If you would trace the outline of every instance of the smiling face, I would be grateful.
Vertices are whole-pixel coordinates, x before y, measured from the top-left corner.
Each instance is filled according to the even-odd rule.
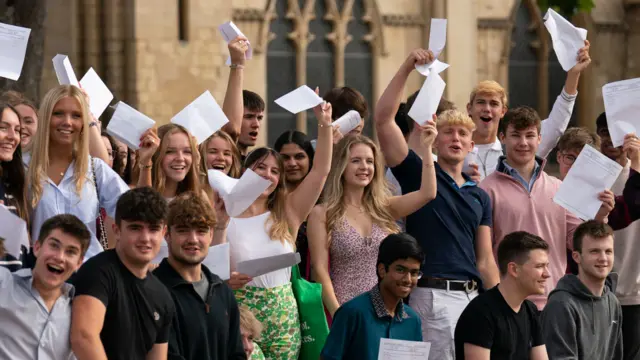
[[[284,163],[286,181],[289,183],[296,184],[301,182],[305,178],[309,171],[310,167],[310,159],[306,152],[298,145],[294,143],[289,143],[282,146],[280,153]]]
[[[283,170],[277,158],[271,154],[269,154],[263,159],[256,161],[252,166],[251,164],[251,169],[258,175],[265,179],[270,181],[271,185],[261,194],[261,197],[267,197],[275,191],[283,176]]]
[[[51,117],[50,124],[50,141],[52,145],[63,146],[71,146],[79,140],[81,132],[83,129],[82,109],[78,101],[72,97],[64,97],[54,106]]]
[[[47,290],[52,290],[61,287],[80,266],[83,259],[80,240],[71,235],[65,233],[59,229],[54,229],[42,242],[36,241],[34,244],[34,252],[37,259],[33,272],[34,280],[38,285]]]
[[[166,238],[169,250],[169,256],[180,263],[191,266],[200,264],[206,258],[212,239],[211,229],[206,227],[198,228],[192,228],[185,226],[172,226]]]
[[[392,294],[397,298],[406,298],[416,286],[419,279],[420,267],[420,263],[417,259],[408,258],[394,261],[386,270],[383,264],[378,264],[378,273],[381,278],[380,286],[385,288],[387,292]]]
[[[214,169],[219,170],[228,175],[233,164],[233,152],[232,145],[225,139],[219,136],[214,136],[208,141],[206,149],[206,165],[207,169]]]
[[[511,166],[523,166],[535,160],[535,156],[539,145],[540,145],[541,138],[536,126],[530,126],[525,128],[519,129],[510,123],[505,130],[505,133],[501,133],[501,141],[505,144],[507,161]]]
[[[515,272],[517,283],[524,293],[531,295],[543,295],[545,292],[545,288],[547,280],[550,276],[548,266],[549,266],[548,253],[546,250],[538,249],[530,251],[526,262],[521,265],[515,264],[516,268]]]
[[[608,128],[604,127],[597,129],[597,133],[601,139],[601,152],[610,159],[616,161],[624,155],[623,152],[622,147],[614,147],[612,141]]]
[[[149,264],[156,256],[160,249],[161,243],[164,239],[166,228],[163,224],[149,224],[139,221],[131,221],[121,220],[120,225],[114,224],[113,229],[117,239],[116,247],[123,256],[130,262],[140,266]]]
[[[446,161],[453,163],[463,162],[467,154],[473,149],[474,143],[472,140],[472,136],[473,132],[467,127],[463,125],[446,125],[438,128],[438,134],[435,143],[435,147],[438,153],[438,157]]]
[[[17,147],[20,143],[21,126],[19,117],[14,111],[9,108],[5,108],[1,114],[0,123],[0,161],[6,162],[10,162],[13,158],[14,153]]]
[[[595,238],[586,234],[582,241],[582,248],[580,252],[574,251],[572,255],[574,260],[578,265],[580,274],[597,281],[604,281],[612,270],[614,263],[614,239],[610,235],[603,238]]]
[[[565,178],[573,164],[577,158],[581,150],[582,149],[566,149],[568,150],[559,151],[556,153],[559,166],[559,172],[560,174],[559,179],[562,180]]]
[[[497,135],[499,123],[506,112],[506,108],[503,103],[500,94],[480,93],[475,95],[472,102],[467,105],[467,110],[470,116],[475,123],[477,136],[481,138],[495,137]]]
[[[366,188],[372,181],[375,173],[375,159],[373,150],[368,145],[361,143],[356,143],[350,147],[348,154],[348,160],[342,176],[343,180],[345,186]]]
[[[24,147],[30,144],[32,140],[36,133],[38,125],[38,121],[36,111],[30,106],[21,104],[21,105],[14,106],[20,117],[21,123],[21,146]]]
[[[259,133],[262,121],[264,117],[264,111],[256,111],[245,108],[242,122],[241,127],[241,131],[238,140],[238,144],[245,148],[252,146],[255,146]]]
[[[168,134],[166,140],[167,144],[165,153],[161,163],[161,167],[168,181],[169,180],[178,183],[184,180],[188,173],[192,165],[193,157],[190,141],[187,135],[180,131],[175,131],[175,132]]]

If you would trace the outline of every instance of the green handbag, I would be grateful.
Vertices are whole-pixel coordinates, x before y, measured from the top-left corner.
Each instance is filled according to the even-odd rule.
[[[329,332],[329,328],[325,314],[322,298],[322,285],[319,283],[311,283],[300,276],[298,265],[292,267],[292,276],[291,280],[293,292],[296,299],[299,313],[301,332],[302,344],[299,356],[299,360],[318,360]]]

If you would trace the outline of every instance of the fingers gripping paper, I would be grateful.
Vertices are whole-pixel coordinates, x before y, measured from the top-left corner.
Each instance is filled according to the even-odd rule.
[[[293,114],[296,114],[300,112],[314,107],[322,103],[323,99],[319,96],[310,88],[306,85],[303,85],[298,88],[282,96],[274,101],[277,104]]]
[[[227,213],[232,217],[237,217],[245,211],[271,184],[271,182],[261,177],[250,169],[247,169],[240,179],[235,179],[228,176],[218,170],[208,170],[208,178],[210,186],[219,193],[223,200]]]
[[[107,128],[107,132],[118,140],[124,143],[130,148],[134,150],[140,149],[139,148],[140,139],[143,133],[155,125],[155,121],[144,115],[123,102],[119,102]]]
[[[433,18],[431,21],[429,39],[429,50],[431,50],[436,60],[429,64],[419,65],[415,65],[415,67],[422,75],[427,76],[431,73],[431,69],[439,73],[450,67],[448,64],[441,62],[437,59],[444,49],[446,43],[447,21],[446,19],[439,19]]]
[[[587,37],[587,30],[576,27],[552,9],[549,9],[544,18],[544,24],[551,36],[554,50],[561,65],[564,71],[568,71],[577,64],[577,58],[579,50],[584,46],[584,42]]]

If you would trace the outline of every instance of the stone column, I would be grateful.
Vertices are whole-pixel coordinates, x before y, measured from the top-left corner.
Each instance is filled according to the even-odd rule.
[[[626,72],[625,77],[626,79],[640,77],[640,0],[625,0],[625,21],[628,28],[626,46],[627,50],[626,63]]]
[[[447,43],[445,48],[446,58],[446,62],[452,66],[447,70],[446,79],[447,85],[445,91],[445,97],[456,104],[459,109],[464,109],[468,101],[468,97],[470,92],[477,82],[477,39],[478,35],[477,22],[476,0],[468,0],[468,6],[460,6],[459,1],[447,1],[445,5],[446,17],[448,19],[447,30]]]

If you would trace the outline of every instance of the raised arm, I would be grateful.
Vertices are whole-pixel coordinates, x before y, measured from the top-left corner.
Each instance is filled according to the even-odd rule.
[[[335,294],[329,272],[329,259],[328,236],[326,228],[326,208],[322,205],[316,205],[310,213],[307,223],[307,234],[314,280],[322,285],[322,294],[323,302],[332,317],[340,306]]]
[[[331,166],[331,158],[333,149],[331,119],[332,111],[331,104],[325,102],[315,107],[314,112],[318,122],[318,136],[316,150],[312,167],[308,174],[295,191],[290,194],[287,199],[287,218],[291,229],[297,230],[302,223],[307,217],[316,203],[322,191]]]
[[[242,94],[243,82],[243,71],[245,64],[245,54],[248,49],[248,40],[242,36],[238,36],[228,44],[232,64],[230,70],[229,78],[222,109],[229,121],[222,129],[230,135],[235,141],[240,133],[244,111],[244,107]]]
[[[436,117],[434,113],[432,121],[428,121],[426,125],[421,128],[422,153],[423,153],[421,186],[419,190],[408,193],[402,196],[391,197],[389,205],[390,211],[395,219],[400,219],[413,213],[435,198],[437,194],[437,183],[435,171],[435,167],[432,155],[432,146],[437,134],[435,123]]]
[[[100,333],[103,326],[106,310],[106,306],[98,299],[92,296],[86,295],[81,295],[74,298],[72,309],[72,320],[70,337],[71,347],[73,352],[78,360],[108,360],[100,337]]]
[[[152,187],[152,167],[153,169],[152,157],[159,146],[160,140],[157,134],[157,128],[153,128],[148,130],[140,137],[140,147],[138,150],[138,160],[137,165],[140,171],[138,180],[137,187]]]
[[[433,54],[428,50],[418,49],[411,52],[408,57],[399,69],[381,96],[375,108],[374,119],[378,138],[387,166],[394,167],[401,163],[406,157],[408,153],[408,147],[401,130],[395,122],[395,115],[401,103],[406,83],[408,77],[414,69],[416,64],[423,64],[432,62],[434,59]]]

